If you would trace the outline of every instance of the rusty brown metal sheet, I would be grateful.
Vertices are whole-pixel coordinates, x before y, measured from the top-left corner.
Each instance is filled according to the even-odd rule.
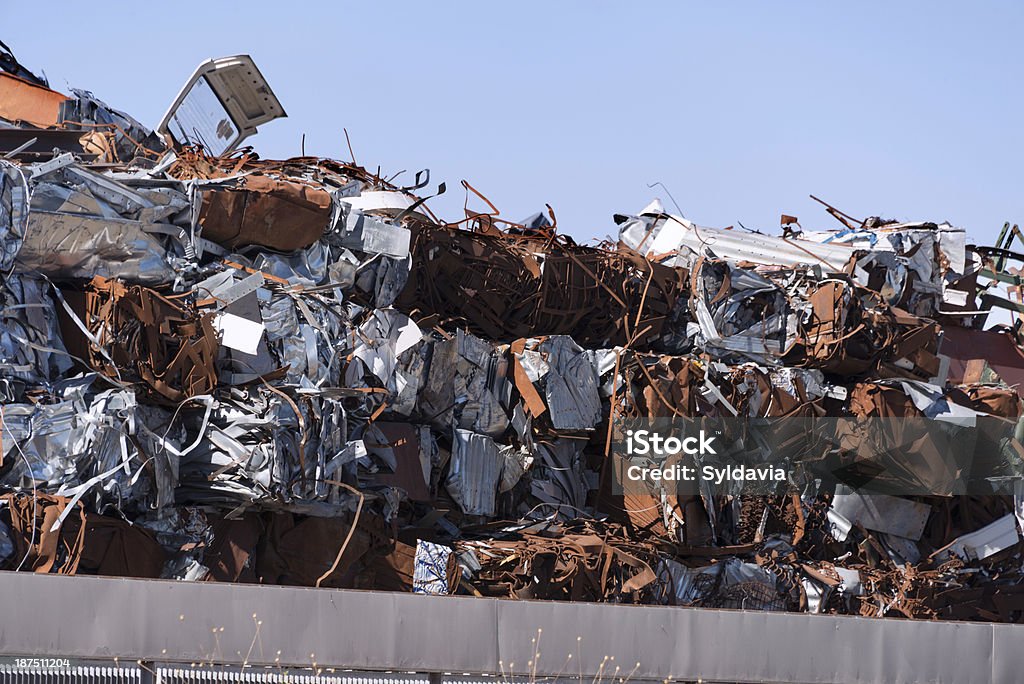
[[[283,251],[290,251],[307,247],[319,239],[328,225],[331,206],[331,196],[321,189],[302,184],[278,180],[259,175],[249,175],[232,188],[203,190],[199,219],[205,237],[231,248],[243,246],[257,245]]]
[[[22,121],[43,128],[56,127],[59,123],[60,106],[68,98],[60,93],[0,71],[0,118],[12,121]]]

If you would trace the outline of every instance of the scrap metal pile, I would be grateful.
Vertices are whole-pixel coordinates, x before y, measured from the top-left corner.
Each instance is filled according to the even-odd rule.
[[[889,496],[784,483],[771,495],[680,496],[666,490],[624,495],[611,484],[622,461],[610,446],[616,419],[685,416],[999,417],[1015,424],[1022,414],[1024,363],[1019,326],[983,328],[992,304],[1014,305],[996,296],[994,283],[1020,285],[1005,263],[1022,257],[1006,249],[968,246],[964,231],[947,224],[854,220],[831,208],[842,229],[814,233],[787,216],[784,236],[698,226],[654,203],[635,215],[617,215],[618,241],[587,248],[556,229],[553,211],[509,223],[493,207],[450,223],[434,217],[424,201],[429,173],[405,187],[352,163],[309,157],[269,162],[246,148],[210,142],[264,123],[256,111],[203,126],[171,114],[156,133],[83,91],[59,94],[7,55],[0,54],[0,375],[0,569],[373,589],[431,593],[1000,621],[1022,620],[1024,597],[1020,537],[1024,500],[1010,495]],[[911,474],[927,459],[928,443],[903,463]],[[198,80],[217,91],[216,71]]]

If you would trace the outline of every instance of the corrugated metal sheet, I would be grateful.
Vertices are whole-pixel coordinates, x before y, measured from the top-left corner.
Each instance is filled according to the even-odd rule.
[[[465,513],[475,515],[495,515],[495,498],[502,469],[502,458],[497,445],[492,439],[484,435],[465,430],[454,430],[452,457],[446,485],[449,492]]]

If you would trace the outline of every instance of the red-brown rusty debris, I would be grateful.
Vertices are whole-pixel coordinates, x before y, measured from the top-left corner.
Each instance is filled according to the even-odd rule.
[[[422,226],[414,231],[409,283],[395,305],[406,310],[438,315],[445,325],[459,326],[488,339],[506,341],[537,334],[570,335],[577,343],[595,347],[630,344],[637,349],[657,346],[686,294],[686,270],[664,267],[630,251],[613,251],[576,245],[569,237],[558,235],[546,220],[541,227],[504,232],[492,227],[481,233],[445,226]]]
[[[1022,560],[1024,346],[1021,326],[989,321],[993,308],[1021,314],[1016,228],[1005,227],[996,248],[970,245],[963,230],[945,223],[855,220],[829,206],[839,230],[805,231],[788,215],[781,235],[699,226],[653,202],[635,215],[616,214],[617,242],[580,246],[558,227],[553,210],[512,222],[466,182],[467,200],[488,209],[448,221],[433,215],[426,200],[447,188],[422,171],[405,185],[353,163],[304,156],[282,161],[263,160],[242,140],[285,111],[270,90],[244,121],[228,111],[213,130],[173,106],[155,132],[84,91],[61,94],[10,58],[0,66],[0,401],[0,569],[507,597],[1010,622],[1024,621]],[[657,482],[622,489],[630,462],[615,446],[619,420],[784,420],[778,442],[746,441],[744,452],[770,457],[776,448],[804,445],[808,469],[825,463],[846,475],[833,483],[791,474],[767,493],[706,488],[688,493]],[[1007,428],[970,467],[954,462],[932,426],[969,427],[987,420]],[[828,450],[806,422],[841,419]],[[221,70],[252,63],[242,56],[208,63]],[[864,493],[864,479],[908,491]],[[890,437],[912,448],[887,450]]]
[[[151,289],[97,276],[85,286],[84,311],[72,313],[86,322],[87,330],[81,331],[66,325],[65,338],[70,345],[77,332],[83,335],[90,367],[112,379],[132,382],[149,394],[151,399],[177,404],[185,398],[210,393],[217,384],[216,362],[218,337],[212,323],[212,314],[203,315],[194,310],[189,310],[191,302],[185,300],[180,307],[173,299],[185,299],[175,295],[165,297]],[[126,369],[129,373],[122,377],[119,369]]]

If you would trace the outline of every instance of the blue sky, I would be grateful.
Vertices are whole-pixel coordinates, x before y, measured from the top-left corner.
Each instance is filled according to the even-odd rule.
[[[613,213],[635,213],[657,194],[672,206],[657,180],[669,187],[687,217],[705,225],[776,229],[780,212],[797,215],[806,229],[838,226],[808,195],[813,193],[855,216],[949,220],[981,242],[992,240],[1004,220],[1024,221],[1022,103],[1024,5],[1017,3],[842,3],[820,2],[652,3],[560,2],[537,2],[109,3],[60,11],[34,3],[2,3],[0,36],[28,68],[45,72],[54,88],[82,87],[152,127],[198,62],[210,57],[251,53],[289,113],[289,118],[267,124],[251,142],[265,158],[297,155],[305,132],[307,153],[348,159],[342,128],[348,128],[359,163],[389,173],[430,167],[433,181],[447,180],[449,194],[430,203],[444,217],[460,218],[464,196],[458,180],[467,179],[513,220],[553,205],[562,230],[582,241],[614,234]]]

